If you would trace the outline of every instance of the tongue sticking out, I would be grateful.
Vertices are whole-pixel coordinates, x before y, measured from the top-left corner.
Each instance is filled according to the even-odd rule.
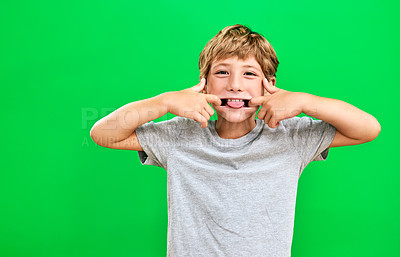
[[[227,104],[229,107],[234,108],[240,108],[244,106],[244,102],[243,101],[233,102],[232,101],[228,101]]]

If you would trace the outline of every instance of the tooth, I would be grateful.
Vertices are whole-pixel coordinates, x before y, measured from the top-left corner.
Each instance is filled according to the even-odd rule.
[[[241,99],[227,99],[227,102],[242,102],[245,100]]]
[[[225,101],[230,102],[244,102],[244,100],[242,99],[228,99]]]

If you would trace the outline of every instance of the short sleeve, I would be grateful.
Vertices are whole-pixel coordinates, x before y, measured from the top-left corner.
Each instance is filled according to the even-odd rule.
[[[336,128],[330,124],[324,121],[316,119],[316,120],[306,116],[302,117],[296,117],[298,116],[292,118],[285,121],[285,128],[287,129],[289,138],[293,144],[295,149],[299,154],[303,161],[302,169],[309,163],[312,161],[326,160],[329,150],[329,146],[333,140],[336,130]]]
[[[139,159],[143,165],[152,165],[160,167],[166,169],[167,167],[168,154],[172,152],[175,146],[176,141],[182,129],[182,124],[185,120],[181,117],[177,116],[169,120],[155,123],[154,121],[151,121],[142,125],[135,129],[136,135],[141,146],[144,151],[138,151]]]

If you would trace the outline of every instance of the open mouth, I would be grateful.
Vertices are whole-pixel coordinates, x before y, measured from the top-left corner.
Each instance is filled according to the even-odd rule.
[[[237,108],[248,107],[249,99],[241,99],[225,98],[221,98],[221,102],[222,102],[221,106],[227,106],[233,108]]]

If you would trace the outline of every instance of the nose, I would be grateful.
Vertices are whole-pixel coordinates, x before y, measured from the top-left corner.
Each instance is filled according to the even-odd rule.
[[[228,91],[232,91],[233,92],[237,91],[242,92],[244,89],[239,76],[231,76],[231,78],[228,83],[227,88]]]

